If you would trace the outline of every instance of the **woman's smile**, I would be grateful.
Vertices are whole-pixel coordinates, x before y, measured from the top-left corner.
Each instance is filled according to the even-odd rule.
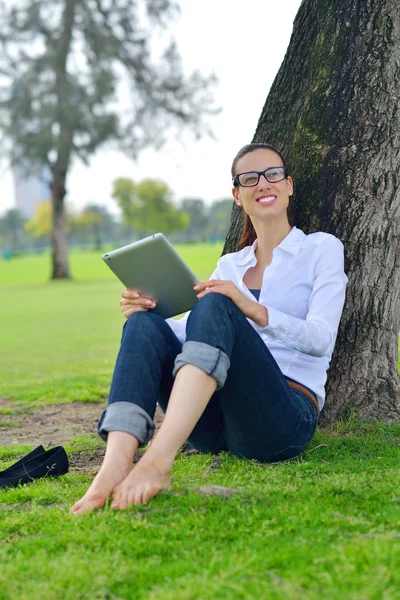
[[[277,199],[277,196],[272,194],[268,194],[270,195],[263,195],[256,199],[256,202],[262,205],[270,205],[274,203]]]

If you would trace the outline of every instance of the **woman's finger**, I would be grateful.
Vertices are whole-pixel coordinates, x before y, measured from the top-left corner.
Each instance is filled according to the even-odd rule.
[[[131,290],[125,289],[121,294],[123,298],[130,299],[136,299],[140,297],[140,295],[138,292]]]
[[[149,310],[148,308],[138,306],[133,308],[122,310],[124,317],[127,318],[132,314],[136,312],[145,312]]]
[[[143,296],[136,292],[132,292],[128,291],[122,292],[122,298],[130,302],[134,302],[138,301],[143,304],[146,300],[150,300],[152,302],[156,301],[150,296]]]
[[[207,287],[212,287],[214,282],[212,281],[208,281],[206,282],[201,282],[197,283],[194,287],[195,290],[201,290],[206,288]]]
[[[227,289],[222,286],[214,286],[214,287],[206,289],[197,295],[198,300],[199,299],[209,293],[220,293],[221,295],[230,296]]]
[[[131,300],[125,299],[121,299],[119,302],[120,306],[140,306],[153,307],[157,304],[155,302],[149,299],[144,298],[140,297],[140,298],[136,300],[130,299]]]
[[[228,280],[227,281],[223,280],[209,280],[209,281],[197,283],[194,287],[195,290],[200,290],[200,291],[206,288],[212,288],[216,286],[228,286],[226,285],[232,284],[232,282]]]

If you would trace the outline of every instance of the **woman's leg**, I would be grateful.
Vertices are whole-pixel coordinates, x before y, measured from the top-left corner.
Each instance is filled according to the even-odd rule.
[[[175,357],[180,352],[182,345],[166,322],[159,316],[152,313],[140,312],[132,314],[124,325],[120,348],[116,363],[111,386],[108,406],[100,418],[98,430],[103,440],[107,441],[106,454],[101,468],[84,497],[71,508],[71,512],[82,513],[103,506],[115,487],[123,481],[132,468],[133,459],[138,447],[146,445],[154,431],[153,419],[163,377],[165,373],[172,372]]]
[[[232,301],[221,294],[211,294],[205,296],[191,313],[187,325],[187,340],[175,362],[175,373],[184,364],[196,365],[215,378],[218,383],[218,389],[212,398],[222,415],[223,426],[221,441],[225,447],[235,454],[267,462],[287,459],[297,455],[309,443],[315,430],[318,419],[315,406],[306,395],[289,387],[287,381],[274,358],[259,335]],[[188,442],[201,451],[202,439],[195,436],[197,425]],[[202,418],[206,416],[210,403]]]
[[[318,422],[317,409],[306,394],[289,387],[288,378],[283,375],[276,361],[262,339],[241,312],[228,298],[224,298],[214,302],[214,314],[222,321],[224,314],[228,314],[231,325],[226,326],[225,335],[221,336],[222,343],[219,348],[229,356],[230,364],[224,385],[217,393],[224,423],[224,436],[228,449],[234,454],[263,462],[274,462],[291,459],[298,455],[312,439]],[[193,335],[199,338],[199,332],[194,331]]]
[[[132,461],[138,447],[138,440],[133,436],[127,433],[118,431],[111,431],[108,436],[105,456],[99,472],[94,479],[91,485],[83,497],[71,507],[70,512],[74,514],[84,514],[103,507],[115,487],[123,481],[132,469]]]
[[[87,492],[70,510],[76,514],[88,512],[104,505],[107,499],[132,469],[132,462],[138,447],[146,445],[153,434],[154,428],[153,419],[157,401],[166,413],[174,381],[173,371],[175,358],[181,351],[182,345],[164,319],[153,313],[139,312],[132,315],[124,324],[120,350],[117,359],[110,391],[109,404],[99,420],[98,431],[103,440],[107,441],[106,454],[101,468]],[[227,448],[223,435],[223,421],[218,399],[212,399],[196,426],[193,433],[197,448],[204,452],[216,452]],[[169,486],[169,476],[162,479],[163,488]],[[186,383],[182,382],[186,391]]]
[[[261,339],[244,316],[230,300],[219,294],[209,294],[202,299],[192,311],[187,324],[187,340],[175,361],[174,373],[176,377],[165,419],[155,439],[146,454],[117,489],[112,507],[125,508],[132,504],[145,503],[159,491],[162,478],[168,477],[176,453],[186,438],[196,447],[196,429],[208,412],[208,404],[217,385],[219,389],[214,395],[220,402],[223,420],[219,441],[236,454],[265,461],[283,460],[299,453],[311,439],[317,423],[315,407],[307,397],[289,388],[277,364]],[[204,444],[199,436],[199,444]]]
[[[151,445],[145,454],[121,484],[115,490],[114,499],[111,505],[112,508],[124,509],[134,504],[145,504],[162,489],[170,488],[169,475],[177,452],[192,431],[206,407],[216,387],[216,381],[202,370],[189,364],[178,372],[172,390],[163,422]],[[206,432],[207,440],[211,436]]]

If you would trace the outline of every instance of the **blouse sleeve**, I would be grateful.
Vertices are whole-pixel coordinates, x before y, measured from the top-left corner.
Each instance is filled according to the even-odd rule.
[[[344,271],[344,247],[341,241],[334,236],[330,236],[321,244],[320,253],[315,265],[313,288],[309,300],[309,309],[305,320],[289,315],[271,307],[266,306],[269,317],[269,324],[265,327],[255,326],[259,331],[295,350],[317,357],[330,356],[333,350],[344,305],[346,288],[348,279]]]

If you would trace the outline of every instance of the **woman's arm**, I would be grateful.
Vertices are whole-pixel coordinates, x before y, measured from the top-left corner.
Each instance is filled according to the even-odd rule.
[[[195,289],[199,290],[198,299],[209,293],[220,293],[229,297],[235,303],[245,316],[253,321],[259,331],[293,349],[317,357],[329,356],[333,350],[344,305],[346,288],[348,279],[344,271],[344,248],[342,242],[334,236],[327,236],[320,249],[320,254],[316,261],[313,287],[309,301],[309,309],[305,320],[293,316],[283,312],[276,308],[253,301],[240,291],[232,281],[209,281],[201,283]]]
[[[313,288],[309,300],[308,312],[305,320],[284,313],[276,308],[268,306],[268,315],[269,321],[267,326],[258,325],[259,331],[295,350],[317,357],[330,356],[333,350],[344,305],[346,289],[348,279],[344,271],[344,248],[342,242],[334,236],[328,236],[321,246],[320,253],[315,265]]]

